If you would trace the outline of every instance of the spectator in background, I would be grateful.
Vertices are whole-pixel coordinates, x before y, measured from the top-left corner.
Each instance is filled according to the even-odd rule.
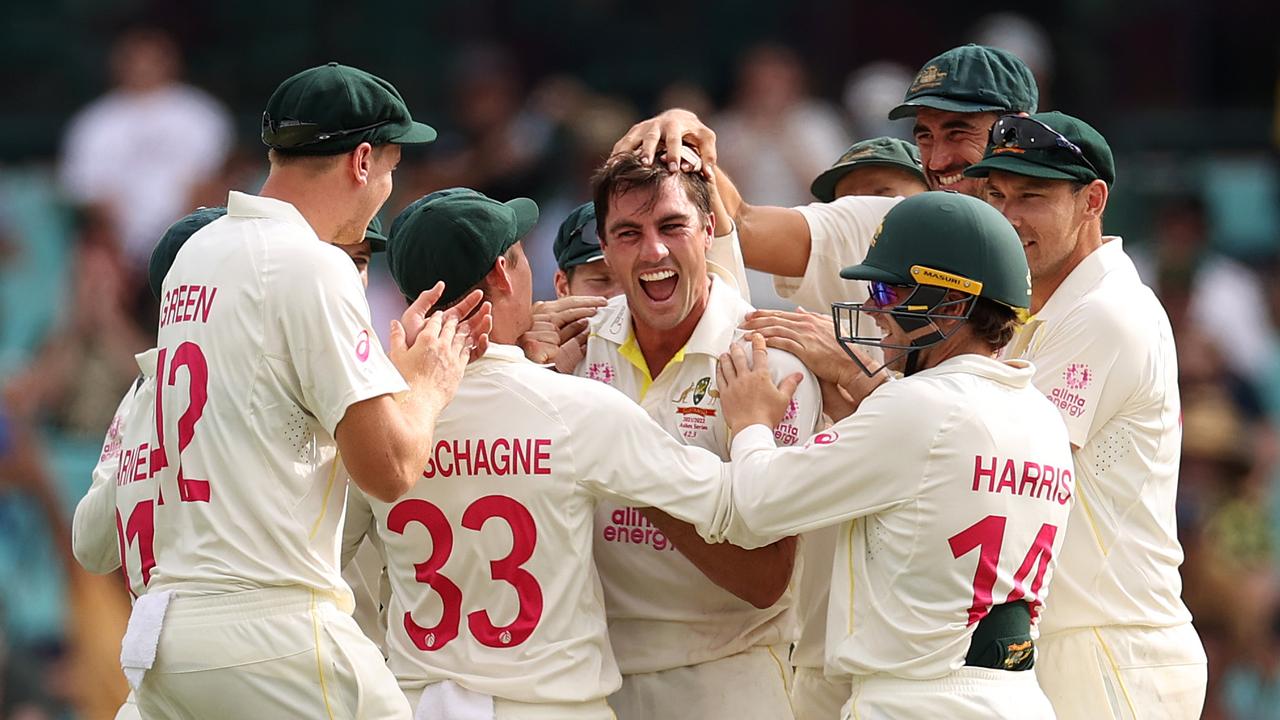
[[[861,67],[849,74],[842,93],[843,106],[853,123],[852,136],[863,138],[886,136],[907,140],[913,139],[913,124],[909,119],[888,120],[889,113],[902,102],[903,88],[911,86],[914,75],[908,67],[892,61],[877,61]]]
[[[1001,12],[983,17],[975,25],[972,31],[974,43],[1003,49],[1013,53],[1023,60],[1034,76],[1039,90],[1039,106],[1043,108],[1053,107],[1051,91],[1055,60],[1049,35],[1041,25],[1024,15],[1012,12]]]
[[[61,324],[51,333],[27,367],[7,379],[3,388],[9,411],[23,422],[47,422],[70,437],[96,439],[110,423],[120,395],[137,373],[133,356],[151,345],[149,335],[136,323],[130,309],[130,279],[110,215],[102,206],[92,205],[82,209],[77,218],[78,231],[67,303],[63,306]]]
[[[158,30],[138,29],[120,36],[109,55],[113,89],[80,111],[71,121],[64,139],[59,174],[64,191],[78,205],[100,205],[109,215],[124,247],[132,282],[144,284],[146,262],[154,242],[170,223],[189,211],[189,195],[196,185],[220,169],[233,140],[231,123],[225,107],[206,93],[180,81],[181,59],[172,38]]]
[[[795,53],[786,47],[763,44],[750,50],[741,61],[733,103],[726,112],[712,123],[716,130],[721,162],[733,177],[741,194],[759,204],[785,206],[801,205],[811,201],[808,185],[848,144],[847,132],[835,108],[808,95],[805,71]]]
[[[1186,322],[1205,336],[1216,348],[1233,373],[1258,388],[1268,383],[1271,360],[1277,344],[1275,325],[1270,315],[1266,292],[1258,275],[1248,267],[1214,249],[1211,245],[1202,201],[1194,196],[1171,200],[1161,208],[1156,219],[1156,256],[1158,289],[1162,298],[1185,299]],[[1180,313],[1171,308],[1170,315],[1176,326]]]

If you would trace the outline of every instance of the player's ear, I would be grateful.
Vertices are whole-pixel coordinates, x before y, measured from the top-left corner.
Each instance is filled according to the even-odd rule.
[[[1093,218],[1101,218],[1106,206],[1109,195],[1109,191],[1107,185],[1103,180],[1095,179],[1081,191],[1085,198],[1085,205],[1087,214]]]
[[[499,293],[508,293],[512,291],[513,287],[513,283],[511,273],[512,269],[505,255],[498,257],[490,271],[486,275],[484,281],[486,287],[490,288]]]
[[[368,183],[371,172],[373,160],[373,146],[366,142],[359,145],[348,154],[349,166],[348,170],[357,184],[364,185]]]
[[[562,298],[570,295],[569,288],[569,278],[567,273],[563,270],[557,268],[554,277],[554,285],[557,298]]]

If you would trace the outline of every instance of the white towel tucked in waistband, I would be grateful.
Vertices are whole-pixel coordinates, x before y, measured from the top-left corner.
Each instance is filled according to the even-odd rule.
[[[173,594],[172,590],[145,594],[135,602],[122,643],[120,660],[122,668],[131,688],[136,690],[141,684],[146,671],[150,669],[155,662],[160,633],[163,625],[164,617]]]
[[[445,680],[425,687],[415,710],[414,720],[494,720],[494,701],[492,696],[467,689],[450,680]]]

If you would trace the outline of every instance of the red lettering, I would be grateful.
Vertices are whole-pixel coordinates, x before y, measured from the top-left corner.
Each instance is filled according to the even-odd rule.
[[[519,441],[513,441],[514,454],[513,452],[512,470],[513,474],[530,474],[530,465],[529,465],[531,449],[529,440]]]
[[[145,442],[140,445],[136,454],[137,461],[132,479],[134,482],[148,479],[151,475],[146,472],[146,461],[149,457],[149,444]]]
[[[551,474],[551,469],[544,462],[550,462],[551,456],[549,449],[551,444],[551,439],[538,439],[534,441],[535,450],[534,459],[534,474],[539,475],[547,475]]]
[[[640,528],[632,528],[630,534],[632,543],[641,544],[644,542],[644,530]]]
[[[207,323],[217,291],[216,287],[211,289],[202,287],[200,296],[201,322]]]
[[[617,528],[611,524],[603,529],[603,536],[606,541],[612,542],[617,539]]]
[[[975,466],[972,490],[976,492],[980,487],[980,480],[985,477],[987,480],[987,488],[990,493],[993,484],[994,484],[997,461],[995,457],[991,457],[991,466],[989,469],[983,466],[983,456],[975,456]]]
[[[446,441],[442,440],[436,444],[436,464],[439,474],[443,477],[452,477],[454,469],[454,463],[450,462],[448,466],[445,465],[441,457],[441,452],[450,448]]]
[[[1060,505],[1066,505],[1071,499],[1072,495],[1073,479],[1071,471],[1064,468],[1059,475],[1059,492],[1057,500]]]
[[[183,300],[183,307],[184,313],[181,319],[185,322],[193,319],[195,306],[195,296],[200,286],[191,285],[189,286],[184,286],[186,291]]]
[[[498,438],[493,441],[490,456],[490,461],[494,473],[498,475],[505,475],[512,469],[511,456],[511,444],[506,438]],[[498,452],[501,447],[501,454]]]
[[[616,508],[611,514],[611,520],[614,524],[619,525],[627,524],[625,520],[627,509],[625,508]]]
[[[1052,466],[1044,465],[1042,468],[1042,473],[1038,487],[1036,488],[1035,499],[1047,499],[1052,496],[1054,473]]]
[[[1016,494],[1023,496],[1034,496],[1037,481],[1040,477],[1041,473],[1041,469],[1039,463],[1027,462],[1023,465],[1022,477]],[[1030,472],[1033,468],[1035,472],[1034,475]]]
[[[1016,486],[1015,479],[1017,474],[1013,460],[1007,459],[1003,468],[1000,479],[995,491],[997,493],[1002,492],[1007,488],[1010,493],[1016,493]]]
[[[471,475],[471,443],[470,439],[465,439],[461,447],[456,439],[453,443],[453,449],[455,469],[458,475]],[[465,470],[463,466],[464,460],[466,463]]]
[[[490,465],[485,440],[480,438],[477,442],[475,463],[473,468],[474,474],[480,475],[481,473],[490,474]]]

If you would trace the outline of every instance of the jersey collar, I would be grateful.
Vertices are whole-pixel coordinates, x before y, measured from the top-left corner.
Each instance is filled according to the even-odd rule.
[[[1105,275],[1114,270],[1127,268],[1136,273],[1136,269],[1131,260],[1123,250],[1121,237],[1115,236],[1104,236],[1102,245],[1087,256],[1077,265],[1054,292],[1033,319],[1043,321],[1052,319],[1063,314],[1073,307],[1098,284]]]
[[[296,208],[290,203],[278,199],[263,197],[231,190],[228,197],[227,207],[229,216],[249,218],[267,218],[298,225],[312,231],[312,227]]]
[[[520,347],[513,345],[500,344],[491,342],[490,343],[485,353],[479,360],[502,362],[530,362]]]
[[[980,376],[1002,384],[1017,388],[1029,386],[1035,371],[1033,364],[1025,360],[1002,360],[971,353],[949,358],[936,366],[916,373],[909,378],[940,376],[951,374],[968,374]]]

